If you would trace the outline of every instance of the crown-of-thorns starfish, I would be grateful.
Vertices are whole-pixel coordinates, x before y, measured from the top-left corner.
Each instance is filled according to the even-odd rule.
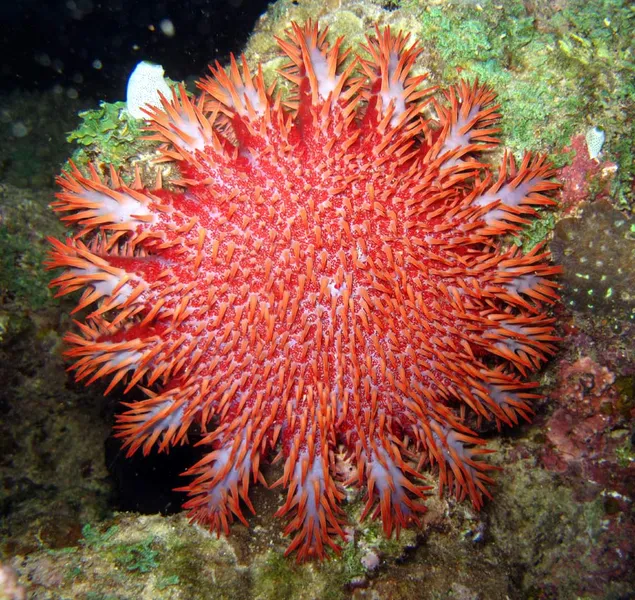
[[[187,472],[190,516],[214,530],[227,532],[234,516],[244,523],[243,505],[253,511],[248,492],[251,482],[262,480],[260,461],[277,449],[285,468],[278,484],[287,490],[286,501],[276,515],[291,517],[285,533],[294,535],[287,552],[320,557],[343,536],[342,488],[335,478],[335,456],[345,455],[356,467],[350,484],[366,487],[365,515],[381,516],[386,535],[418,520],[427,487],[421,485],[421,469],[429,464],[439,472],[440,486],[480,508],[491,480],[484,442],[474,431],[482,419],[512,425],[530,416],[535,384],[523,380],[554,352],[553,321],[543,309],[558,299],[548,254],[539,247],[526,254],[503,246],[501,237],[537,217],[536,207],[552,206],[553,170],[544,157],[526,154],[519,165],[505,152],[496,175],[483,157],[497,145],[498,106],[491,89],[464,81],[435,96],[436,87],[421,88],[426,76],[411,74],[420,47],[386,27],[367,39],[362,58],[342,49],[342,37],[329,46],[326,32],[310,21],[293,27],[278,44],[290,62],[279,72],[295,89],[288,99],[265,87],[261,68],[253,77],[243,57],[241,69],[233,57],[227,73],[217,64],[198,85],[202,93],[193,101],[180,85],[160,108],[147,109],[151,137],[162,142],[161,160],[177,162],[182,176],[173,189],[144,189],[139,178],[127,186],[113,169],[105,176],[93,165],[86,176],[74,166],[58,179],[62,189],[52,207],[80,231],[72,240],[53,241],[49,267],[66,269],[53,283],[61,295],[83,289],[77,309],[87,315],[66,338],[77,379],[89,382],[109,376],[108,391],[123,380],[126,391],[141,385],[148,399],[125,404],[115,429],[130,453],[186,443],[189,428],[196,423],[210,452]]]

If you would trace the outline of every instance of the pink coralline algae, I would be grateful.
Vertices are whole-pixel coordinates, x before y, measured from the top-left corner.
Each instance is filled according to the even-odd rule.
[[[558,407],[546,422],[547,444],[542,459],[546,469],[575,478],[578,490],[583,498],[589,493],[593,496],[606,487],[622,494],[631,494],[629,489],[634,464],[619,465],[618,449],[628,443],[628,430],[624,427],[623,418],[618,406],[619,395],[615,383],[615,375],[605,366],[599,365],[588,356],[571,363],[562,363],[558,385],[551,394]]]
[[[541,462],[547,469],[557,474],[565,489],[571,490],[575,504],[584,517],[577,529],[577,535],[567,543],[558,546],[560,559],[570,566],[559,574],[564,586],[571,568],[579,573],[584,586],[578,593],[607,598],[607,582],[624,581],[632,570],[632,560],[635,536],[635,526],[631,517],[635,463],[632,459],[631,440],[631,424],[635,415],[628,391],[622,390],[617,377],[607,366],[600,364],[588,355],[573,362],[562,361],[557,385],[549,396],[556,410],[545,422],[546,440]],[[592,515],[601,520],[591,524]]]
[[[288,493],[277,515],[290,517],[285,533],[294,535],[287,552],[297,551],[299,560],[338,549],[337,537],[344,538],[343,491],[334,456],[344,453],[354,468],[346,483],[366,489],[365,515],[380,516],[386,534],[418,521],[427,487],[421,484],[423,466],[437,470],[441,486],[480,509],[492,481],[485,443],[473,429],[483,420],[512,426],[531,416],[536,384],[526,380],[554,351],[553,320],[546,311],[557,299],[556,268],[540,246],[526,254],[502,244],[502,238],[537,217],[536,208],[553,205],[553,170],[544,157],[526,154],[519,163],[505,152],[496,172],[485,157],[497,144],[499,114],[493,91],[476,83],[461,82],[435,97],[436,88],[422,88],[425,77],[411,73],[420,48],[388,28],[367,39],[364,58],[344,49],[341,37],[329,46],[326,33],[310,22],[293,28],[278,42],[289,63],[279,72],[295,90],[285,99],[264,83],[261,69],[254,76],[233,58],[227,73],[218,65],[198,84],[202,94],[192,101],[181,86],[161,106],[147,111],[152,138],[163,143],[160,160],[175,162],[182,176],[169,187],[144,188],[139,176],[128,186],[112,167],[106,175],[93,165],[87,175],[74,167],[58,179],[62,190],[53,206],[79,233],[67,241],[53,240],[49,267],[65,269],[53,283],[61,294],[82,290],[77,310],[89,313],[66,338],[77,379],[89,382],[109,376],[109,390],[123,381],[126,392],[139,385],[148,399],[126,403],[115,429],[130,453],[183,444],[192,425],[199,429],[208,454],[187,472],[190,517],[220,533],[236,518],[246,524],[243,508],[251,509],[249,485],[264,480],[259,464],[277,451],[284,466],[279,482]]]
[[[560,196],[561,212],[566,215],[575,212],[576,207],[586,200],[590,199],[592,186],[596,188],[596,199],[604,198],[608,196],[611,181],[615,175],[617,168],[617,164],[607,161],[602,161],[598,158],[590,158],[584,135],[579,134],[572,139],[570,146],[564,148],[563,151],[572,153],[571,163],[559,170],[558,177],[563,185]]]

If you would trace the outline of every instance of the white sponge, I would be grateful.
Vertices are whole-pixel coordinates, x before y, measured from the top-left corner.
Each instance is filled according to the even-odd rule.
[[[127,109],[130,115],[139,119],[146,119],[147,115],[140,110],[147,105],[160,107],[161,105],[159,94],[160,91],[166,98],[170,98],[170,89],[163,76],[165,71],[162,66],[144,61],[141,61],[135,68],[128,79],[126,101]]]
[[[587,131],[585,138],[590,159],[598,159],[599,154],[600,154],[605,141],[605,132],[597,127],[593,127]]]

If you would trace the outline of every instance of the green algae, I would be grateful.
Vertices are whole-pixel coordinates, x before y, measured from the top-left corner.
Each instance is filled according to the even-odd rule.
[[[254,597],[270,600],[282,600],[301,597],[302,590],[306,588],[307,581],[299,567],[294,562],[275,552],[270,552],[256,570]]]
[[[103,531],[90,524],[86,524],[82,529],[83,538],[79,542],[90,551],[99,551],[104,556],[111,560],[114,565],[129,572],[147,573],[159,567],[157,560],[159,552],[156,548],[157,539],[152,534],[139,541],[132,543],[118,541],[117,537],[120,532],[120,526],[114,525]],[[76,564],[71,569],[72,576],[80,576],[81,568]]]
[[[156,541],[152,535],[136,543],[114,543],[113,539],[119,531],[119,527],[115,525],[102,532],[90,524],[86,524],[82,529],[83,539],[79,542],[92,549],[106,549],[111,552],[114,563],[128,571],[137,571],[141,573],[146,573],[158,567],[159,563],[157,561],[158,550],[152,548]]]
[[[45,269],[44,263],[48,250],[47,235],[63,236],[65,227],[53,217],[46,204],[49,198],[48,192],[23,189],[6,184],[0,186],[0,203],[2,207],[0,218],[0,305],[0,340],[4,338],[4,330],[18,327],[20,321],[39,312],[45,312],[58,304],[48,286],[54,275]]]
[[[121,545],[118,549],[115,563],[129,571],[138,571],[141,573],[145,573],[157,568],[159,564],[156,559],[159,552],[152,547],[156,540],[151,536],[135,544]]]
[[[48,285],[53,276],[42,268],[42,264],[46,256],[46,252],[43,247],[35,245],[18,232],[14,232],[4,225],[0,225],[0,246],[3,250],[0,254],[0,303],[4,305],[10,300],[12,304],[26,307],[36,312],[53,301]]]
[[[556,223],[556,217],[552,212],[542,211],[539,218],[535,219],[530,224],[525,226],[522,231],[512,237],[512,242],[516,245],[521,247],[524,255],[538,244],[545,240],[551,233],[555,227]]]
[[[353,573],[358,572],[361,578],[363,574],[363,569],[353,567],[356,554],[345,547],[341,556],[322,563],[309,563],[300,565],[281,554],[273,551],[266,554],[263,559],[257,559],[254,564],[254,598],[265,600],[309,600],[317,597],[323,600],[342,600],[349,596],[346,592],[348,586],[355,577]]]
[[[623,468],[628,468],[635,460],[635,453],[632,446],[630,439],[626,439],[628,440],[621,446],[617,448],[615,452],[617,457],[618,465]]]
[[[404,554],[404,548],[412,538],[407,535],[401,541],[394,538],[387,539],[383,534],[379,523],[372,521],[364,526],[356,528],[353,539],[341,544],[341,554],[331,555],[329,560],[319,563],[298,564],[293,560],[286,557],[280,552],[270,551],[254,562],[254,598],[273,600],[308,599],[318,597],[323,600],[339,600],[350,597],[349,589],[354,582],[365,582],[370,572],[364,565],[363,558],[369,553],[374,553],[382,562],[391,564]],[[351,505],[356,512],[358,503],[343,506],[348,514]]]
[[[119,168],[132,156],[137,154],[142,134],[143,121],[133,118],[127,113],[125,101],[112,103],[101,102],[99,108],[80,112],[79,115],[82,120],[78,128],[67,135],[67,142],[75,142],[79,147],[73,154],[73,161],[79,165],[84,165],[98,158]]]
[[[579,98],[562,87],[571,85],[559,76],[556,69],[548,68],[554,58],[555,46],[547,44],[535,30],[533,17],[527,13],[522,2],[497,3],[485,1],[480,4],[480,10],[466,4],[453,6],[451,11],[444,7],[432,7],[421,11],[421,38],[424,43],[430,42],[441,57],[441,74],[444,81],[452,82],[464,77],[476,78],[494,87],[503,106],[502,132],[505,145],[516,151],[554,148],[568,142],[575,128],[571,118],[564,122],[553,118],[554,109],[563,114],[573,114],[580,109]],[[420,5],[417,1],[407,2],[411,10]]]
[[[117,524],[105,527],[89,524],[84,525],[78,547],[44,550],[46,555],[65,569],[64,584],[73,597],[116,598],[127,598],[138,597],[142,590],[155,589],[152,598],[171,598],[171,587],[188,593],[187,598],[204,598],[209,596],[199,591],[210,574],[199,566],[206,560],[191,542],[197,532],[185,530],[185,535],[181,535],[181,528],[166,525],[161,517],[130,519],[125,517],[119,519]],[[231,598],[231,594],[227,592],[212,597]],[[117,593],[120,588],[131,593],[122,596]],[[214,551],[219,546],[213,542],[209,548]],[[191,574],[184,567],[184,562],[188,564]],[[223,578],[215,577],[219,586]],[[225,568],[226,576],[230,576],[230,570]]]
[[[98,549],[105,546],[110,542],[112,537],[118,533],[119,527],[115,525],[112,526],[103,532],[89,523],[86,523],[82,529],[82,535],[83,537],[80,541],[81,544],[89,548]]]
[[[448,2],[441,6],[431,6],[418,0],[402,0],[401,6],[417,14],[421,29],[419,39],[437,53],[439,64],[435,65],[444,81],[451,82],[463,77],[477,78],[495,88],[502,106],[502,142],[516,152],[539,149],[557,154],[576,133],[580,133],[589,126],[598,126],[607,132],[605,156],[620,165],[613,191],[623,208],[633,205],[631,182],[634,173],[632,143],[635,138],[634,112],[635,94],[633,53],[629,36],[635,15],[633,7],[623,0],[572,0],[556,11],[549,3],[537,2],[530,6],[518,0],[503,3],[487,0],[477,3]]]

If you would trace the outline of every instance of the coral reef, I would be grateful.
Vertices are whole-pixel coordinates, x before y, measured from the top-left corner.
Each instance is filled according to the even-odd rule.
[[[77,127],[77,112],[91,107],[93,120],[81,154],[73,154],[77,163],[112,162],[100,140],[112,130],[114,108],[58,90],[0,98],[0,177],[3,183],[0,216],[11,257],[1,262],[0,406],[3,410],[0,471],[0,547],[5,565],[11,564],[33,599],[150,597],[199,599],[244,597],[261,599],[378,597],[435,599],[448,597],[562,599],[628,598],[633,593],[632,494],[617,475],[632,464],[634,327],[618,310],[607,317],[587,308],[556,306],[560,334],[559,357],[547,366],[540,380],[548,399],[534,404],[534,422],[508,432],[483,431],[494,453],[488,461],[505,469],[496,475],[495,499],[478,512],[448,496],[428,498],[421,529],[403,530],[399,541],[385,539],[377,522],[358,522],[365,503],[354,487],[346,487],[347,539],[340,557],[320,564],[298,565],[282,557],[286,543],[272,518],[285,495],[256,485],[249,496],[258,514],[249,519],[250,529],[235,523],[230,538],[217,540],[179,516],[167,517],[112,513],[123,506],[113,479],[139,495],[125,510],[176,510],[175,498],[160,499],[138,466],[150,462],[147,472],[177,479],[181,468],[171,466],[176,453],[125,459],[112,438],[103,453],[119,392],[103,399],[98,384],[84,389],[65,377],[60,333],[69,327],[70,301],[51,299],[45,285],[52,275],[38,266],[43,235],[61,236],[59,221],[47,212],[53,178],[69,153],[65,135]],[[477,76],[499,91],[504,143],[518,150],[541,148],[559,166],[570,217],[585,218],[578,206],[601,197],[626,215],[633,210],[633,131],[632,10],[628,2],[615,0],[508,2],[375,2],[367,0],[279,0],[263,15],[245,51],[251,68],[261,62],[268,86],[281,66],[273,36],[281,36],[290,21],[316,17],[356,47],[375,23],[410,32],[423,43],[415,68],[434,84]],[[127,127],[113,134],[123,174],[130,177],[139,165],[142,180],[151,188],[158,169],[149,163],[154,146],[131,135],[126,146]],[[548,212],[514,236],[525,252],[548,237],[560,215]],[[607,137],[598,161],[590,161],[583,135],[591,127],[601,127]],[[594,465],[607,464],[602,486],[579,474],[594,472]],[[264,478],[272,482],[284,474],[281,465],[264,465]],[[615,380],[608,387],[591,385],[586,371]],[[590,449],[582,450],[587,419],[592,424]],[[135,557],[148,558],[149,570],[133,569]],[[378,555],[380,565],[371,572],[363,564]],[[544,460],[555,458],[556,470],[547,470]],[[553,414],[557,434],[547,436]],[[577,459],[566,461],[571,444]],[[143,505],[144,494],[152,494],[153,502]],[[598,405],[605,419],[593,419]],[[114,460],[128,468],[121,476]],[[344,478],[351,465],[339,464]],[[559,291],[569,298],[569,283]],[[193,30],[186,39],[197,44]]]

